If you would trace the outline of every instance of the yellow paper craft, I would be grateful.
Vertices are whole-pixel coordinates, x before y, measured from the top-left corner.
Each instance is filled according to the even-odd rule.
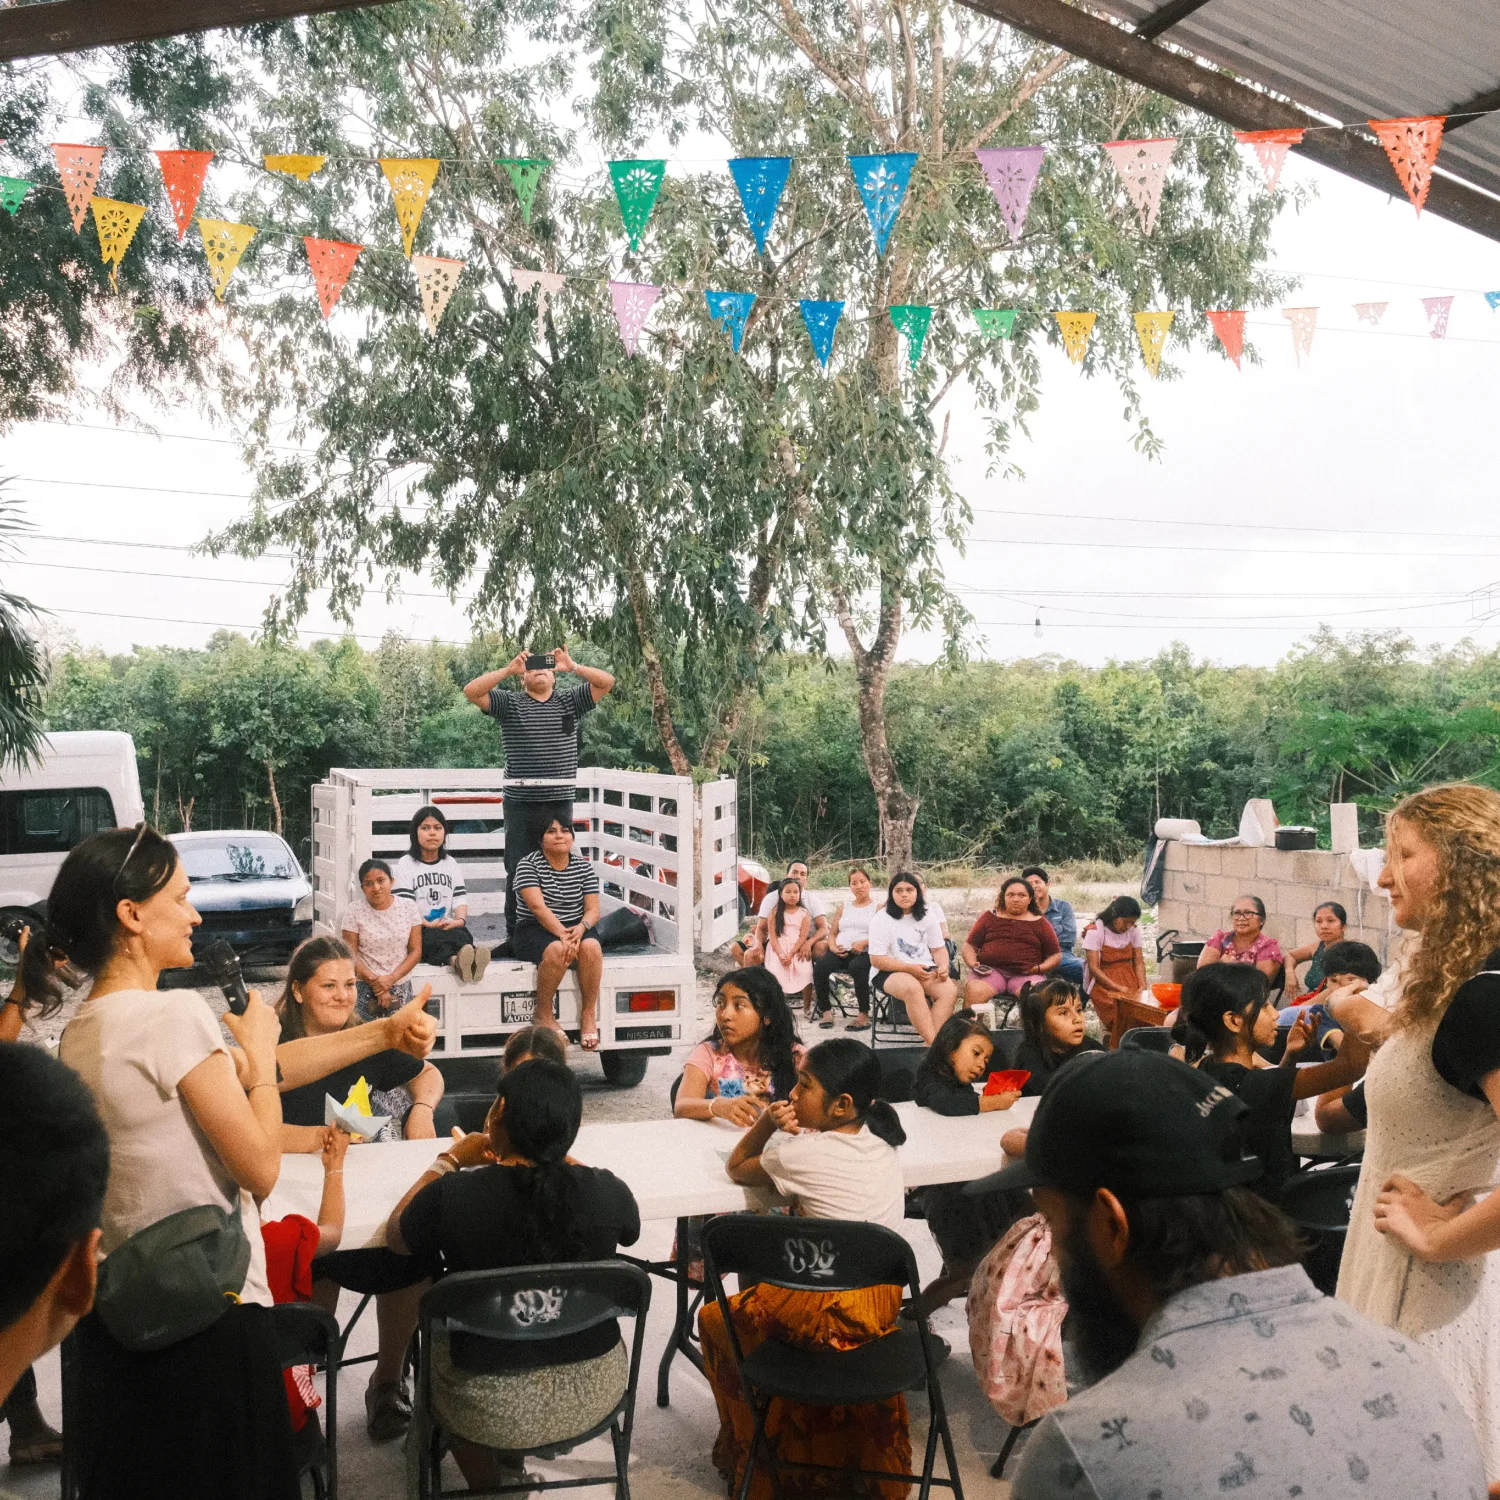
[[[294,154],[264,155],[263,162],[266,169],[291,175],[303,182],[307,182],[311,176],[324,166],[328,158],[324,155]]]
[[[1153,379],[1158,375],[1165,339],[1175,316],[1173,311],[1139,312],[1133,316],[1145,364]]]
[[[440,167],[440,160],[431,158],[410,159],[380,158],[379,163],[390,185],[394,197],[396,212],[402,233],[404,253],[410,257],[415,236],[429,195]]]
[[[197,222],[203,241],[216,297],[222,302],[228,282],[244,251],[257,232],[256,227],[199,217]]]
[[[362,1075],[351,1088],[344,1102],[344,1108],[354,1110],[366,1117],[372,1116],[373,1112],[367,1080]]]
[[[99,237],[102,261],[110,268],[111,285],[117,290],[119,265],[146,211],[145,206],[97,197],[89,199]]]
[[[1081,365],[1085,357],[1088,343],[1097,314],[1091,311],[1055,311],[1054,317],[1062,334],[1065,349],[1072,363]]]

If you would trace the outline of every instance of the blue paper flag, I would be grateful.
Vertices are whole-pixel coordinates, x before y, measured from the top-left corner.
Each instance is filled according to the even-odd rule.
[[[1488,291],[1484,294],[1487,302],[1492,310],[1500,308],[1500,290],[1495,291]]]
[[[710,290],[704,292],[710,318],[719,323],[730,333],[734,352],[739,353],[748,317],[757,295],[749,292],[716,291]]]
[[[792,159],[788,156],[774,157],[751,157],[730,159],[729,164],[748,222],[756,241],[758,253],[764,253],[767,238],[774,221],[788,177]]]
[[[850,156],[849,162],[875,237],[878,252],[883,255],[908,187],[912,170],[918,158],[915,153],[898,152],[863,156]]]
[[[845,305],[844,301],[823,301],[804,299],[800,301],[800,310],[814,350],[821,365],[825,370],[832,351],[835,332]]]

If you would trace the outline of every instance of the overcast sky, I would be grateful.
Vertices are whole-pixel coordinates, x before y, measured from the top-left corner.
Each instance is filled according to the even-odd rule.
[[[949,578],[975,616],[985,655],[1005,659],[1050,652],[1092,663],[1146,656],[1176,640],[1220,662],[1273,663],[1322,621],[1341,629],[1400,627],[1425,647],[1469,638],[1492,647],[1500,623],[1500,529],[1493,474],[1500,368],[1500,319],[1481,294],[1500,287],[1500,245],[1414,210],[1394,184],[1391,198],[1292,156],[1285,180],[1314,183],[1318,194],[1301,214],[1284,213],[1274,235],[1276,264],[1305,278],[1289,302],[1322,308],[1312,354],[1297,365],[1287,324],[1274,309],[1251,313],[1247,334],[1265,360],[1240,372],[1216,352],[1174,357],[1181,377],[1151,385],[1145,403],[1166,451],[1158,463],[1137,455],[1113,384],[1083,377],[1056,352],[1048,354],[1041,410],[1014,454],[1024,479],[988,480],[980,427],[957,406],[951,443],[958,483],[977,513],[969,548],[949,559]],[[84,644],[125,651],[132,643],[198,646],[221,624],[253,631],[269,594],[286,576],[284,561],[193,558],[185,549],[241,511],[252,484],[234,443],[184,410],[151,416],[162,437],[110,430],[99,415],[79,414],[79,425],[18,427],[6,436],[0,471],[11,474],[38,532],[6,577]],[[469,634],[465,610],[415,578],[399,601],[368,600],[355,629],[370,644],[388,629],[454,641]],[[1446,339],[1429,338],[1421,297],[1456,293]],[[1355,301],[1390,303],[1378,330],[1356,323]],[[304,638],[343,629],[318,607],[305,621]],[[937,639],[912,634],[903,655],[930,660]]]

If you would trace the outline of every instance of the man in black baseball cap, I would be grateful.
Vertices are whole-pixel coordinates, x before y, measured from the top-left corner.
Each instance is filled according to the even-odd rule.
[[[1255,1493],[1386,1500],[1485,1494],[1483,1467],[1475,1437],[1456,1400],[1410,1341],[1317,1292],[1299,1263],[1302,1248],[1292,1222],[1248,1187],[1262,1169],[1241,1143],[1242,1100],[1201,1072],[1157,1053],[1124,1051],[1081,1055],[1057,1073],[1037,1109],[1023,1160],[972,1186],[974,1191],[1028,1187],[1048,1223],[1069,1309],[1071,1376],[1097,1382],[1042,1420],[1025,1445],[1011,1492],[1019,1500],[1132,1496],[1177,1500],[1251,1486]]]

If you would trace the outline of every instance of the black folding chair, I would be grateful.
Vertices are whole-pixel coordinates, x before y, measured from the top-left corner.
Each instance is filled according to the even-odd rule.
[[[1320,1291],[1330,1296],[1335,1294],[1339,1267],[1361,1166],[1355,1163],[1304,1171],[1291,1177],[1282,1189],[1280,1206],[1310,1241],[1312,1246],[1304,1260],[1309,1276]]]
[[[1138,1050],[1168,1053],[1174,1044],[1172,1032],[1172,1028],[1161,1026],[1136,1026],[1125,1032],[1121,1037],[1119,1046],[1120,1050]]]
[[[302,1431],[293,1435],[299,1475],[309,1475],[316,1500],[338,1500],[337,1444],[337,1378],[342,1342],[337,1319],[322,1307],[311,1303],[277,1304],[272,1310],[272,1330],[282,1370],[305,1365],[325,1372],[324,1412],[326,1419],[320,1427],[316,1411],[309,1411]]]
[[[704,1230],[705,1279],[718,1304],[743,1390],[755,1414],[755,1426],[738,1495],[747,1500],[758,1458],[765,1457],[774,1494],[780,1496],[779,1468],[785,1467],[920,1483],[918,1500],[926,1500],[934,1483],[951,1489],[962,1500],[961,1480],[937,1372],[938,1352],[925,1315],[914,1314],[909,1324],[850,1350],[802,1349],[768,1337],[747,1355],[741,1347],[722,1279],[736,1273],[742,1288],[759,1282],[794,1290],[833,1292],[888,1285],[905,1286],[914,1302],[921,1296],[918,1271],[910,1244],[889,1229],[868,1222],[728,1214],[712,1221]],[[765,1429],[771,1401],[776,1398],[824,1407],[860,1406],[926,1388],[931,1416],[921,1475],[856,1469],[780,1459]],[[934,1475],[938,1440],[942,1441],[949,1478]]]
[[[629,1500],[628,1468],[635,1404],[651,1285],[647,1272],[617,1259],[594,1262],[549,1264],[452,1274],[439,1281],[421,1300],[418,1330],[417,1414],[425,1417],[430,1432],[417,1457],[419,1500],[474,1494],[517,1494],[537,1490],[615,1484],[617,1500]],[[536,1346],[621,1318],[633,1319],[628,1381],[618,1403],[603,1419],[586,1430],[521,1452],[536,1452],[561,1442],[578,1443],[608,1432],[614,1451],[613,1473],[591,1477],[543,1481],[531,1477],[486,1491],[442,1490],[440,1467],[447,1436],[432,1400],[431,1363],[434,1333],[444,1330],[450,1337],[450,1358],[462,1370],[463,1341],[453,1335],[469,1335],[513,1345]]]

